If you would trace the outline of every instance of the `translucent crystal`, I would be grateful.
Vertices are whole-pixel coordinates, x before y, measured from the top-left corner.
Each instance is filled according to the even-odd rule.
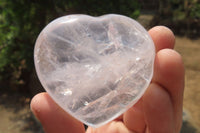
[[[152,77],[155,52],[154,44],[147,32],[139,23],[132,19],[124,16],[111,14],[99,17],[93,17],[85,15],[71,15],[62,17],[55,20],[46,26],[40,34],[36,42],[34,54],[34,57],[37,73],[42,84],[51,97],[66,111],[77,119],[92,127],[98,127],[112,120],[120,115],[137,102],[142,96],[150,82]]]

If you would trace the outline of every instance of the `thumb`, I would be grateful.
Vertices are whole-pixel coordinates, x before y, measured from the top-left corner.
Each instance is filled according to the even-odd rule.
[[[47,93],[41,93],[39,94],[38,94],[32,99],[31,104],[31,109],[35,115],[41,123],[43,127],[45,132],[50,133],[84,133],[85,131],[83,124],[68,114],[55,103],[50,97]]]

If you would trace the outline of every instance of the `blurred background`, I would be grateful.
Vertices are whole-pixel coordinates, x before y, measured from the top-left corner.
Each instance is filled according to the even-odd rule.
[[[176,36],[176,46],[175,48],[183,57],[186,70],[186,80],[184,98],[184,102],[183,125],[181,133],[200,133],[200,79],[200,0],[108,0],[110,1],[104,0],[99,1],[95,0],[0,0],[0,117],[0,133],[44,133],[41,126],[34,117],[30,110],[29,104],[32,97],[39,92],[44,91],[36,75],[33,60],[33,50],[36,39],[40,32],[49,22],[58,17],[70,14],[87,14],[95,16],[111,13],[122,14],[133,18],[139,21],[147,30],[156,25],[165,25],[172,29]]]

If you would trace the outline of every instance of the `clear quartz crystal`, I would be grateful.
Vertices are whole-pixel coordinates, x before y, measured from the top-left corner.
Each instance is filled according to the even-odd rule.
[[[88,125],[94,127],[98,127],[112,120],[120,115],[136,103],[143,94],[150,82],[152,77],[155,52],[154,44],[147,32],[142,26],[133,19],[120,15],[111,14],[99,17],[93,17],[85,15],[71,15],[62,17],[55,20],[46,26],[40,34],[36,42],[34,54],[34,57],[37,73],[42,84],[46,90],[50,95],[63,109],[76,118]]]

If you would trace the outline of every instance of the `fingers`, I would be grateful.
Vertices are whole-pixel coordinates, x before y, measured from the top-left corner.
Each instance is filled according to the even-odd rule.
[[[182,61],[180,55],[176,52],[170,49],[164,49],[159,51],[156,55],[155,59],[154,76],[152,82],[150,86],[145,93],[142,99],[132,108],[124,114],[124,122],[127,128],[138,133],[145,131],[145,124],[147,129],[154,133],[164,132],[179,132],[181,127],[182,119],[182,107],[183,99],[184,77],[184,69]],[[144,110],[144,116],[141,114]]]
[[[181,128],[182,112],[183,95],[184,83],[184,66],[180,55],[176,52],[172,50],[169,50],[174,47],[175,39],[173,32],[169,29],[165,27],[161,26],[157,26],[153,28],[149,31],[149,32],[155,44],[157,54],[155,60],[154,74],[153,78],[153,82],[156,82],[165,88],[169,93],[171,97],[173,104],[174,111],[176,119],[176,129],[178,130]],[[170,48],[166,50],[161,50],[166,48]]]
[[[168,48],[173,49],[174,47],[175,41],[175,37],[173,33],[169,28],[162,26],[156,26],[149,30],[149,33],[155,45],[156,51],[157,52],[162,49]]]
[[[68,114],[63,110],[51,99],[47,93],[40,93],[33,98],[31,102],[31,109],[36,117],[37,117],[43,126],[45,132],[50,133],[67,133],[65,132],[72,133],[83,133],[85,132],[83,124],[78,121]]]
[[[142,101],[143,103],[142,97],[135,105],[126,112],[124,113],[123,118],[124,123],[128,129],[137,133],[144,133],[146,126],[145,121],[143,108],[143,104]]]
[[[174,116],[175,118],[176,130],[179,131],[181,127],[182,119],[182,106],[183,100],[184,80],[184,68],[183,63],[181,57],[178,53],[173,50],[167,49],[163,49],[165,50],[160,50],[157,54],[155,58],[154,75],[152,81],[153,82],[158,84],[164,88],[168,93],[170,95],[173,107]]]
[[[151,83],[151,84],[145,93],[143,97],[143,101],[144,113],[145,119],[147,126],[146,132],[157,133],[174,133],[174,121],[173,109],[170,97],[167,91],[163,88],[157,84],[153,83]]]
[[[162,26],[158,26],[151,29],[149,33],[153,40],[155,44],[156,52],[156,57],[154,65],[154,74],[152,84],[146,92],[141,100],[124,114],[123,120],[125,124],[129,129],[138,133],[143,132],[146,128],[150,128],[153,130],[157,128],[162,128],[158,126],[166,127],[169,126],[173,130],[173,125],[168,125],[164,120],[168,121],[172,121],[172,116],[175,116],[175,120],[174,124],[176,125],[176,131],[179,131],[181,126],[182,110],[182,106],[184,79],[184,70],[182,61],[180,55],[174,51],[169,49],[173,49],[175,41],[174,33],[169,29]],[[148,105],[152,105],[152,107],[148,107]],[[164,113],[166,117],[162,116]],[[154,125],[151,123],[158,123]],[[161,102],[156,102],[157,101],[163,101]],[[162,102],[165,103],[166,104],[162,104]],[[153,114],[153,109],[155,111]],[[155,116],[152,118],[150,117]],[[159,108],[162,107],[162,109]],[[172,123],[174,122],[169,122]]]

